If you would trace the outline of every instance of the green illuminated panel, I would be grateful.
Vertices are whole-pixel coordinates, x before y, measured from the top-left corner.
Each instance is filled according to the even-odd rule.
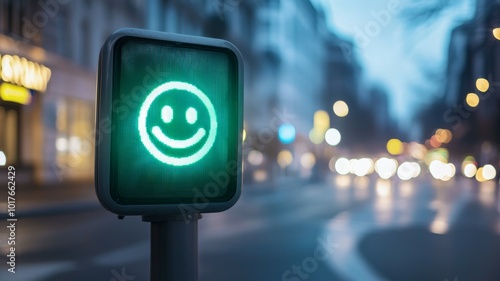
[[[113,88],[111,116],[113,126],[111,135],[110,168],[110,190],[112,199],[119,204],[128,205],[140,204],[145,205],[160,204],[210,202],[224,202],[233,197],[237,185],[238,149],[238,61],[232,53],[223,48],[176,43],[144,38],[124,37],[114,46],[114,59]]]

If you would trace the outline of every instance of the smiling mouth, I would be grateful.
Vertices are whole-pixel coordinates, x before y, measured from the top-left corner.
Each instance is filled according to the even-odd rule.
[[[199,128],[197,132],[191,137],[187,139],[183,140],[177,140],[170,138],[163,133],[159,126],[155,126],[151,129],[153,134],[159,141],[168,146],[177,149],[184,149],[192,146],[199,142],[205,135],[206,133],[205,129],[201,128]]]

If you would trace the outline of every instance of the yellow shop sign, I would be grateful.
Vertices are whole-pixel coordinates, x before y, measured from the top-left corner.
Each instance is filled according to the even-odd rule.
[[[29,104],[31,101],[31,94],[29,90],[28,89],[21,86],[15,85],[8,83],[4,83],[0,84],[0,98],[5,101],[17,103],[25,105]]]

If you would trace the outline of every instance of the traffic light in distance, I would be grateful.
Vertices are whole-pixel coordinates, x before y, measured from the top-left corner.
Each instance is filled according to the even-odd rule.
[[[161,215],[199,213],[223,211],[235,204],[239,197],[241,185],[241,151],[243,119],[243,65],[241,55],[234,45],[223,40],[136,29],[121,29],[112,34],[101,49],[98,70],[96,113],[96,141],[95,176],[96,192],[101,203],[106,209],[119,215]]]

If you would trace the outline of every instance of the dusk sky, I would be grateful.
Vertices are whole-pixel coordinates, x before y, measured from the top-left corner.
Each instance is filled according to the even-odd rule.
[[[475,0],[463,0],[455,1],[435,18],[429,22],[421,24],[416,24],[405,17],[403,10],[413,5],[411,1],[395,0],[360,0],[356,1],[336,0],[316,0],[324,6],[328,22],[332,30],[341,36],[354,42],[356,54],[364,70],[365,81],[376,83],[385,87],[389,96],[390,115],[397,120],[398,126],[409,134],[411,138],[419,138],[420,131],[414,122],[415,114],[434,100],[442,95],[445,84],[444,73],[446,69],[449,40],[452,29],[470,18],[474,15]],[[399,11],[390,10],[391,5],[399,7]],[[434,79],[430,81],[427,74],[432,72]]]

